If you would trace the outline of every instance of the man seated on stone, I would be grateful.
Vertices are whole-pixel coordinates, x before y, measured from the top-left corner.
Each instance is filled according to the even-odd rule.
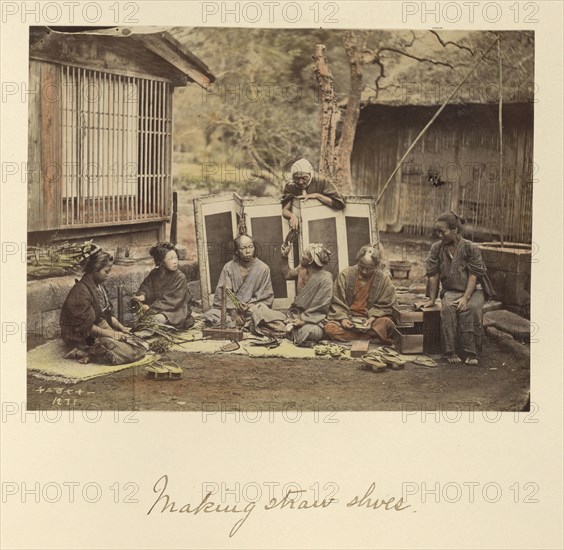
[[[330,259],[330,253],[320,242],[309,245],[303,252],[300,264],[296,269],[290,269],[288,262],[288,255],[291,248],[291,244],[281,247],[281,270],[284,280],[297,280],[297,296],[287,312],[271,310],[264,306],[259,306],[252,308],[252,316],[257,332],[261,333],[261,328],[265,327],[278,335],[284,335],[299,346],[308,341],[317,341],[323,338],[323,330],[320,324],[325,320],[331,304],[333,279],[330,272],[324,269]]]
[[[212,308],[205,313],[206,325],[219,326],[221,322],[221,299],[223,286],[233,291],[233,292],[240,303],[237,308],[229,298],[225,296],[227,313],[226,320],[226,328],[242,327],[250,318],[250,309],[255,305],[260,304],[271,308],[274,298],[269,266],[256,257],[254,240],[247,235],[240,235],[234,241],[234,259],[225,264],[221,272],[214,297]]]
[[[333,287],[333,297],[325,332],[330,339],[343,342],[347,341],[373,339],[385,344],[392,344],[394,323],[390,316],[392,311],[392,307],[396,302],[396,291],[390,277],[380,269],[380,256],[378,248],[367,245],[361,248],[357,255],[357,265],[347,268],[340,273]]]
[[[324,178],[320,178],[314,174],[313,167],[309,161],[302,158],[294,163],[291,168],[291,172],[292,182],[287,184],[283,190],[282,203],[282,213],[283,217],[289,220],[290,229],[297,229],[299,224],[297,216],[292,211],[292,206],[295,199],[304,201],[306,200],[315,199],[327,206],[337,210],[343,210],[345,207],[345,199],[330,180]]]

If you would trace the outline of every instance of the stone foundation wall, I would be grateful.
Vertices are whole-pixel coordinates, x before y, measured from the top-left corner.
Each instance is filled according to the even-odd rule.
[[[27,338],[51,339],[60,337],[59,319],[61,310],[66,297],[80,275],[63,276],[27,282]],[[120,284],[126,287],[129,291],[135,292],[143,280],[154,266],[152,259],[135,262],[135,264],[126,266],[120,265],[114,265],[106,284],[117,317],[117,289]],[[198,267],[196,263],[181,261],[180,268],[186,276],[193,301],[200,301],[200,287],[198,277]],[[124,304],[126,319],[130,311],[129,300],[125,297]]]
[[[496,292],[496,299],[502,302],[505,308],[518,314],[530,317],[531,254],[531,248],[526,245],[507,243],[502,249],[499,243],[483,243],[481,247],[482,255],[488,270],[488,274]]]

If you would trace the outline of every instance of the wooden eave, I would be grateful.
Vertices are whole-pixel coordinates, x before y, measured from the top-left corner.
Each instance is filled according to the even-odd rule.
[[[195,82],[204,88],[210,85],[215,79],[205,64],[185,48],[166,32],[161,32],[146,34],[135,34],[119,28],[111,29],[116,34],[108,34],[108,29],[85,32],[62,32],[44,27],[39,29],[34,27],[30,37],[29,58],[48,62],[78,66],[144,78],[153,77],[169,81],[174,86],[184,86],[189,82]]]

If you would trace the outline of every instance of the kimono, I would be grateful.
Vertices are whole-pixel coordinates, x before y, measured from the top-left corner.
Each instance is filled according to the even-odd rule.
[[[112,305],[105,286],[101,285],[97,286],[89,276],[83,276],[70,291],[63,305],[60,317],[61,339],[70,346],[75,346],[85,350],[93,361],[112,365],[131,363],[138,360],[145,356],[149,346],[134,336],[128,336],[127,341],[118,341],[105,336],[93,337],[90,332],[94,325],[104,329],[112,329]]]
[[[433,244],[426,260],[426,272],[427,276],[438,274],[441,285],[440,296],[442,300],[441,321],[442,336],[446,355],[455,354],[457,341],[465,354],[475,356],[480,345],[483,332],[482,325],[482,310],[484,302],[484,294],[482,286],[488,288],[491,284],[487,277],[486,268],[482,258],[479,246],[465,239],[461,238],[452,258],[441,240]],[[458,312],[454,302],[463,296],[468,282],[468,277],[471,273],[478,278],[478,283],[468,303],[468,309],[463,312]]]
[[[293,183],[289,183],[284,187],[282,199],[281,198],[282,207],[284,207],[296,197],[306,194],[318,193],[331,198],[333,203],[333,209],[342,210],[345,208],[345,200],[342,194],[338,191],[333,183],[328,179],[312,176],[312,178],[306,189],[303,190]]]
[[[145,296],[145,302],[154,313],[163,315],[167,323],[176,328],[183,330],[193,326],[194,321],[189,303],[191,299],[185,275],[179,270],[171,271],[162,266],[153,269],[141,284],[136,294]]]
[[[272,307],[274,296],[269,267],[258,258],[254,258],[250,269],[243,282],[240,270],[240,263],[236,260],[230,260],[223,268],[218,281],[212,307],[204,315],[205,320],[208,325],[219,326],[221,319],[221,290],[223,286],[232,290],[239,301],[250,305],[263,304],[268,307]],[[232,328],[236,327],[235,306],[226,296],[226,307],[227,311],[226,328]]]
[[[325,331],[332,340],[343,341],[377,338],[385,343],[391,343],[394,324],[390,316],[392,312],[392,306],[397,302],[395,288],[389,276],[377,268],[369,282],[362,288],[359,284],[357,265],[347,268],[340,273],[334,284],[332,302]],[[345,329],[340,322],[345,319],[351,319],[355,317],[365,319],[372,317],[376,318],[369,330],[361,332],[351,329]]]
[[[291,306],[287,312],[272,310],[260,305],[251,309],[252,319],[258,333],[262,324],[281,333],[285,332],[285,324],[292,319],[300,319],[306,323],[301,327],[294,327],[289,335],[295,345],[301,345],[307,341],[317,341],[322,339],[323,335],[322,323],[325,319],[331,305],[333,280],[330,272],[322,269],[313,273],[299,292]]]

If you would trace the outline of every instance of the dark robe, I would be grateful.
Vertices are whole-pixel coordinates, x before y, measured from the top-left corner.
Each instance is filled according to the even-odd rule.
[[[171,271],[163,267],[159,267],[153,269],[141,284],[136,294],[145,296],[145,304],[149,306],[154,313],[161,313],[166,317],[169,324],[178,329],[184,329],[193,324],[192,319],[192,313],[189,304],[191,297],[189,292],[185,275],[179,270]]]
[[[107,306],[103,311],[98,290],[90,277],[84,275],[81,280],[77,280],[74,286],[70,291],[63,305],[60,317],[61,339],[66,343],[76,345],[93,343],[94,339],[90,334],[92,327],[99,324],[104,319],[111,325],[112,309],[111,301],[107,300]],[[104,285],[100,285],[103,290],[107,295],[107,291]]]
[[[283,208],[295,198],[305,194],[319,193],[332,199],[334,209],[341,210],[345,209],[345,200],[342,194],[337,189],[335,185],[328,179],[313,176],[308,186],[303,190],[293,183],[289,183],[284,187],[282,199],[281,200]]]

